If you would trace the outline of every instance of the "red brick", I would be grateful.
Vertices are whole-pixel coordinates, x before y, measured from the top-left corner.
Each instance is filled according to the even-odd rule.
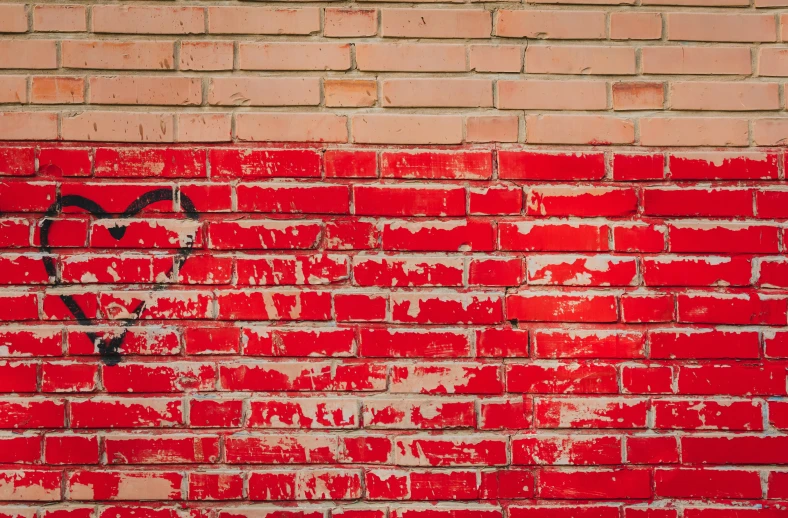
[[[355,214],[369,216],[461,216],[465,214],[465,190],[461,188],[406,187],[390,186],[357,185],[352,188],[355,205]]]
[[[578,364],[547,362],[549,363],[517,364],[507,364],[506,369],[507,388],[511,392],[534,393],[574,393],[581,394],[604,393],[616,393],[618,389],[616,368],[612,365],[587,362]]]
[[[518,151],[506,151],[502,150],[498,152],[499,174],[501,179],[550,180],[562,180],[566,181],[579,180],[601,180],[605,173],[605,164],[604,155],[599,153],[577,154],[554,154]]]

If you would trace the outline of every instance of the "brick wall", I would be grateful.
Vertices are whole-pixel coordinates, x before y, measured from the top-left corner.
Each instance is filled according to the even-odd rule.
[[[243,2],[0,3],[0,518],[782,518],[788,516],[788,171],[786,99],[788,10],[786,0],[665,0],[505,3]]]

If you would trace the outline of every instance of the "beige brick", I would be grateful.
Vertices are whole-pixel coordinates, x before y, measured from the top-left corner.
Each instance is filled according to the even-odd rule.
[[[419,38],[489,38],[492,31],[492,19],[489,11],[478,9],[469,10],[463,9],[414,9],[382,9],[381,14],[381,36],[386,37]]]
[[[326,106],[331,107],[367,107],[375,105],[377,100],[377,84],[375,80],[331,79],[325,79],[323,84]]]
[[[784,77],[788,77],[788,49],[768,47],[763,47],[759,50],[758,59],[758,75],[763,76]]]
[[[785,146],[788,142],[788,119],[784,118],[778,118],[774,119],[758,119],[753,124],[753,141],[756,146]]]
[[[27,103],[27,79],[25,76],[7,75],[0,75],[0,104],[10,104]]]
[[[786,42],[788,41],[788,15],[782,13],[780,16],[781,38],[780,36],[781,41]]]
[[[636,73],[634,48],[625,47],[568,46],[531,45],[525,51],[525,72],[530,73],[569,74],[586,74],[623,75]]]
[[[496,35],[503,37],[542,39],[604,39],[606,35],[606,14],[602,11],[569,11],[541,10],[508,10],[502,9],[497,12],[496,29]]]
[[[56,113],[43,112],[20,112],[0,112],[0,140],[53,140],[57,139],[58,135],[57,123],[58,117]]]
[[[239,140],[248,141],[278,141],[343,143],[348,141],[347,128],[347,120],[345,116],[319,113],[237,113],[236,118],[236,135]]]
[[[127,142],[173,142],[174,138],[173,127],[173,115],[164,113],[105,111],[87,111],[74,114],[64,114],[61,123],[62,138],[66,140],[88,141]]]
[[[57,68],[57,52],[55,42],[47,40],[22,40],[0,39],[0,69],[52,69]]]
[[[463,134],[463,121],[460,115],[408,115],[386,114],[353,115],[351,122],[353,141],[357,143],[380,144],[454,144],[462,142]]]
[[[614,110],[661,110],[664,106],[664,86],[662,83],[640,82],[617,82],[612,84],[612,90],[613,106]]]
[[[675,41],[737,42],[772,42],[777,40],[777,30],[775,16],[766,14],[735,14],[676,12],[667,14],[667,39]]]
[[[471,45],[469,50],[470,68],[478,72],[493,72],[504,73],[508,72],[517,73],[521,72],[523,67],[523,51],[522,47],[513,45]]]
[[[232,70],[233,64],[234,44],[230,41],[183,41],[181,45],[178,69],[183,70],[215,71],[226,70]]]
[[[647,146],[746,146],[748,142],[748,119],[737,119],[718,117],[655,117],[640,120],[640,144]]]
[[[357,43],[356,48],[356,60],[358,69],[366,71],[397,71],[420,72],[461,72],[467,70],[466,59],[466,47],[462,45],[446,44],[405,44]]]
[[[675,82],[670,84],[669,93],[671,110],[682,110],[745,111],[768,110],[775,110],[780,109],[779,88],[777,83],[708,82]]]
[[[208,32],[214,34],[285,34],[302,35],[314,33],[320,31],[320,9],[312,7],[293,9],[229,6],[208,7]]]
[[[469,116],[466,121],[466,140],[469,142],[517,142],[519,129],[519,119],[517,116],[495,115],[481,115],[477,116]]]
[[[574,110],[603,110],[607,108],[607,84],[603,81],[586,81],[538,80],[529,79],[525,80],[498,80],[497,85],[498,90],[497,99],[497,108],[502,109]]]
[[[98,33],[145,34],[199,34],[205,32],[204,9],[197,7],[152,6],[107,5],[95,5],[92,10],[92,31]]]
[[[37,76],[32,78],[31,87],[31,102],[37,104],[63,104],[84,103],[84,79],[79,77]]]
[[[381,97],[383,106],[412,107],[491,107],[493,103],[493,94],[492,81],[485,79],[417,79],[393,78],[382,81],[381,86]]]
[[[373,9],[328,8],[326,7],[324,15],[324,24],[323,35],[327,37],[360,37],[373,36],[377,34],[378,16],[377,11]]]
[[[719,74],[728,74],[743,75],[751,73],[751,59],[749,47],[703,47],[680,45],[682,46],[654,47],[644,47],[641,51],[642,68],[645,74],[691,74],[696,75]]]
[[[231,115],[228,113],[178,113],[176,116],[176,141],[181,142],[225,142],[231,140]]]
[[[351,66],[350,44],[336,43],[297,43],[241,43],[239,47],[239,65],[241,70],[348,70]]]
[[[534,144],[629,144],[633,143],[635,138],[634,123],[630,120],[610,116],[594,115],[527,115],[526,120],[526,142]]]
[[[50,4],[48,5],[36,5],[33,9],[33,27],[34,31],[43,32],[83,32],[87,30],[87,8],[83,5],[64,5]]]
[[[590,5],[600,5],[604,6],[611,5],[634,5],[637,0],[528,0],[528,3],[535,4],[553,4],[562,5],[567,4]]]
[[[201,78],[154,76],[99,76],[89,78],[90,104],[156,105],[199,105],[202,100],[202,83]]]
[[[67,68],[89,69],[143,70],[148,69],[155,69],[166,70],[174,68],[174,43],[170,41],[142,41],[124,42],[73,40],[66,40],[61,43],[63,66]]]
[[[745,7],[750,5],[748,0],[642,0],[641,4],[646,6],[653,5],[689,6],[696,7]]]
[[[24,4],[0,4],[0,33],[23,33],[28,31],[28,22],[26,9]]]
[[[660,39],[662,35],[662,15],[658,13],[622,12],[615,12],[610,14],[610,38],[614,40],[653,40]]]
[[[211,79],[208,91],[208,103],[212,105],[239,106],[317,106],[320,102],[320,78],[316,77],[301,78],[295,77],[222,77]]]

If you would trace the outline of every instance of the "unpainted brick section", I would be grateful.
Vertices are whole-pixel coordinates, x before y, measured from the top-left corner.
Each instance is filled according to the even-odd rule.
[[[535,0],[488,5],[482,2],[420,0],[411,4],[366,0],[335,5],[327,1],[300,3],[199,2],[188,0],[174,6],[128,2],[58,3],[51,0],[32,4],[11,0],[0,5],[0,141],[66,141],[156,143],[202,143],[291,142],[399,145],[449,145],[493,142],[540,146],[612,145],[653,147],[760,148],[785,145],[788,138],[786,79],[788,75],[788,15],[785,0]]]

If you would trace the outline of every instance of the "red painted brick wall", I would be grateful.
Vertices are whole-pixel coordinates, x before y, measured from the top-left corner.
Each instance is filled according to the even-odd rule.
[[[1,500],[3,516],[90,517],[288,517],[402,518],[541,517],[707,518],[785,516],[788,495],[788,402],[785,398],[788,361],[785,156],[782,152],[753,153],[590,150],[569,153],[483,147],[436,151],[388,148],[40,146],[2,148],[0,290],[0,353]]]
[[[529,3],[441,2],[97,2],[0,3],[0,518],[788,518],[788,132],[786,112],[788,5],[785,0],[533,0]]]

